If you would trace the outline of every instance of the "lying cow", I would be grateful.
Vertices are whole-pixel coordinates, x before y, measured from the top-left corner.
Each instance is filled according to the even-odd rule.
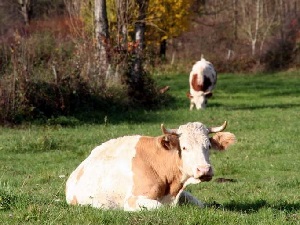
[[[75,205],[90,205],[94,207],[106,209],[123,209],[129,211],[135,211],[143,209],[152,209],[160,207],[163,205],[175,205],[178,203],[191,203],[203,207],[204,205],[184,189],[189,183],[197,183],[211,180],[213,176],[213,170],[210,164],[209,157],[209,149],[212,148],[219,150],[223,150],[236,141],[234,134],[227,132],[220,132],[226,128],[226,121],[222,126],[218,127],[208,128],[200,122],[194,122],[182,125],[177,129],[168,130],[162,125],[163,135],[157,137],[141,136],[137,135],[133,136],[126,136],[110,140],[95,148],[91,153],[77,168],[70,176],[66,184],[66,199],[68,204]],[[209,138],[209,133],[217,133],[213,136]]]
[[[192,70],[189,77],[190,92],[187,93],[187,96],[190,100],[190,110],[192,110],[195,105],[196,109],[201,109],[205,108],[207,103],[207,99],[211,97],[212,95],[212,90],[214,89],[217,79],[217,74],[212,64],[208,61],[207,61],[202,57],[200,61],[196,62],[193,66]]]

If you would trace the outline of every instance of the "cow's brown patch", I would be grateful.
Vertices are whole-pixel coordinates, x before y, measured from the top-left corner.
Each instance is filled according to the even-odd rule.
[[[180,180],[182,175],[179,169],[182,163],[180,156],[180,152],[179,139],[177,135],[173,134],[154,138],[152,137],[141,137],[136,146],[136,156],[132,159],[133,183],[134,181],[133,190],[133,194],[136,196],[142,195],[143,196],[147,196],[148,198],[157,200],[166,195],[176,196],[183,186]]]
[[[192,88],[196,91],[202,91],[204,92],[208,90],[208,88],[212,86],[212,83],[210,78],[204,75],[203,76],[203,81],[202,83],[198,83],[198,74],[193,74],[192,80],[191,83]]]
[[[72,205],[77,205],[78,203],[77,198],[74,194],[72,201],[69,203]]]
[[[76,182],[78,182],[83,174],[84,174],[84,167],[82,166],[78,172],[76,178]]]
[[[198,84],[197,77],[198,79],[198,75],[197,74],[193,74],[192,80],[191,81],[191,85],[193,89],[193,90],[198,91],[203,91],[203,87],[202,84]]]

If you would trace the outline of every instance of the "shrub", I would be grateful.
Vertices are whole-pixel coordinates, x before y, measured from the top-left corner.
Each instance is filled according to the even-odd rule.
[[[282,41],[275,42],[270,48],[264,56],[263,55],[262,61],[265,65],[265,70],[270,71],[274,71],[278,70],[287,69],[293,60],[294,56],[293,51],[294,47],[294,43],[291,42],[286,40],[280,40]]]
[[[265,65],[265,69],[268,71],[273,71],[287,69],[294,63],[297,67],[297,57],[299,57],[299,39],[300,21],[300,17],[289,19],[287,23],[283,25],[282,29],[278,35],[274,37],[266,52],[262,57],[262,61]]]
[[[134,74],[133,62],[133,58],[129,61],[127,70],[125,76],[124,82],[127,86],[127,93],[130,103],[129,101],[130,106],[136,107],[140,107],[144,108],[153,109],[157,108],[166,103],[171,98],[166,93],[162,94],[160,93],[154,80],[146,70],[142,70],[142,74]],[[134,78],[131,76],[137,76]]]
[[[104,86],[103,77],[94,75],[97,73],[97,66],[96,61],[90,56],[94,53],[86,49],[81,49],[80,44],[76,45],[71,41],[67,41],[67,44],[63,44],[50,33],[45,32],[44,35],[40,33],[34,34],[28,37],[21,37],[17,32],[9,50],[5,48],[7,55],[1,55],[2,61],[7,62],[7,66],[1,71],[0,82],[0,122],[8,121],[18,123],[24,120],[40,118],[47,118],[60,115],[68,115],[77,110],[84,110],[94,104],[95,96],[104,93]],[[5,61],[4,59],[10,59]]]

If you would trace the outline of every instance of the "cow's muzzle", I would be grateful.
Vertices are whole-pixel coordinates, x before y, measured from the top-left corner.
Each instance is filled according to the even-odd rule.
[[[196,174],[197,178],[201,180],[202,182],[205,181],[210,181],[212,178],[214,174],[213,173],[212,167],[210,165],[207,165],[203,166],[198,166],[197,169]]]

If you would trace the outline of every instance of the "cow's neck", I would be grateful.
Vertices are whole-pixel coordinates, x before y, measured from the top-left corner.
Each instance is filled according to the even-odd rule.
[[[163,196],[168,195],[176,196],[181,189],[183,188],[183,184],[181,180],[182,176],[180,169],[182,162],[177,151],[175,150],[166,150],[162,148],[159,144],[162,137],[157,137],[153,138],[149,137],[141,137],[141,140],[137,143],[136,150],[136,155],[133,160],[134,187],[134,191],[137,196],[141,192],[145,193],[152,198],[159,198]]]

